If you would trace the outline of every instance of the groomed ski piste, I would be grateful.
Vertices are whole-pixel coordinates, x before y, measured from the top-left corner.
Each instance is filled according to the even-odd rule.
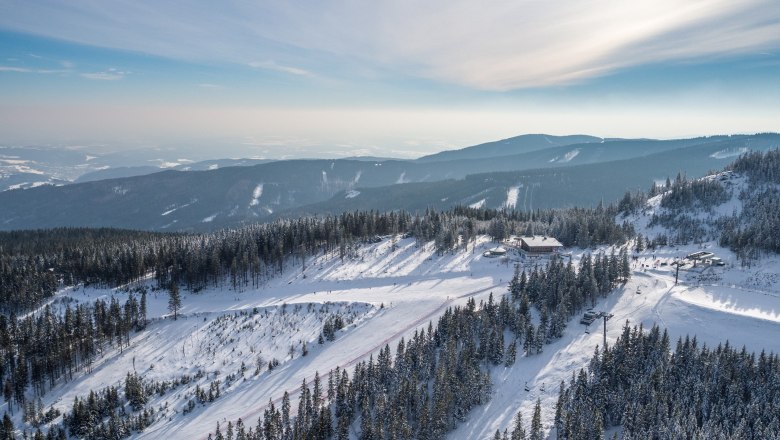
[[[304,379],[311,384],[317,371],[323,377],[336,367],[349,369],[387,345],[394,349],[400,339],[435,321],[449,307],[464,305],[470,297],[478,301],[506,293],[517,255],[512,249],[509,260],[483,257],[483,252],[497,245],[482,235],[468,249],[437,255],[432,243],[418,247],[413,238],[385,237],[378,243],[363,245],[342,261],[337,252],[307,259],[305,267],[290,265],[283,274],[259,288],[238,292],[223,288],[184,294],[179,318],[174,321],[167,309],[167,291],[150,291],[148,297],[150,322],[146,329],[131,336],[130,347],[109,349],[94,363],[90,372],[82,372],[69,382],[57,385],[43,397],[43,403],[67,412],[74,399],[110,385],[121,386],[128,372],[134,371],[146,380],[173,380],[187,374],[193,380],[160,396],[153,396],[149,406],[159,410],[157,420],[136,438],[172,438],[205,439],[215,426],[239,419],[254,426],[269,401],[279,404],[285,391],[291,392],[293,408],[297,407],[296,393]],[[606,340],[609,345],[620,335],[623,325],[643,325],[646,330],[655,324],[668,330],[673,343],[687,334],[712,347],[727,340],[732,345],[754,351],[780,352],[780,259],[770,256],[743,268],[731,252],[711,243],[658,248],[634,254],[632,279],[593,307],[614,316],[606,322]],[[491,439],[496,430],[509,429],[516,412],[521,409],[528,425],[536,399],[542,401],[543,423],[554,439],[552,423],[560,382],[587,365],[597,346],[602,346],[605,334],[601,319],[588,326],[580,324],[581,312],[571,319],[562,338],[544,346],[543,352],[529,357],[520,356],[512,367],[497,366],[492,371],[494,389],[491,401],[469,413],[468,419],[447,436],[452,439]],[[51,304],[61,309],[67,298],[83,302],[114,296],[123,302],[128,294],[120,290],[82,288],[63,290]],[[676,286],[673,262],[701,249],[715,253],[726,261],[726,266],[682,266]],[[218,378],[222,387],[220,398],[182,414],[196,384],[203,388]],[[339,314],[347,324],[332,341],[317,342],[325,318]],[[611,247],[588,249],[568,249],[576,263],[585,253],[611,252]],[[632,219],[639,231],[653,235],[646,226],[647,214]],[[256,367],[258,359],[266,364],[275,358],[280,364],[272,370]],[[301,355],[304,341],[309,354]]]

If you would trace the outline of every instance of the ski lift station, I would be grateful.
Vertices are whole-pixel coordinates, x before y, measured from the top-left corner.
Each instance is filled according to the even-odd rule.
[[[725,262],[721,258],[716,256],[712,252],[702,251],[687,254],[686,259],[691,260],[695,262],[700,262],[706,265],[720,266],[724,266]]]

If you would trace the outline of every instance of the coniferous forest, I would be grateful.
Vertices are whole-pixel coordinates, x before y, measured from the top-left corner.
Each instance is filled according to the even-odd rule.
[[[622,439],[670,438],[677,439],[780,439],[780,361],[777,355],[762,352],[758,355],[725,343],[714,347],[699,344],[695,337],[678,340],[672,352],[668,334],[655,326],[647,333],[640,327],[630,328],[627,323],[615,345],[594,354],[587,369],[583,369],[566,384],[562,382],[555,417],[557,439],[604,439],[604,430],[614,426],[622,426]]]

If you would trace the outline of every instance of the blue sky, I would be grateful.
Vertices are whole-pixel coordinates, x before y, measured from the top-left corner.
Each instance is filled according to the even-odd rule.
[[[616,1],[406,1],[178,1],[120,0],[20,1],[0,0],[0,145],[93,145],[102,148],[177,146],[202,156],[234,155],[263,157],[328,156],[363,154],[409,157],[525,133],[584,133],[607,137],[671,137],[780,130],[780,9],[773,0]]]

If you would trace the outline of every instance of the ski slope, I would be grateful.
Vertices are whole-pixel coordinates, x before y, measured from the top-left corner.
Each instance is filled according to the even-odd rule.
[[[153,396],[150,406],[162,409],[156,422],[141,434],[139,438],[201,438],[214,428],[217,421],[242,419],[254,422],[270,400],[279,401],[286,390],[294,396],[303,379],[312,382],[316,371],[324,375],[336,367],[350,368],[388,344],[393,348],[400,339],[436,320],[448,307],[465,304],[468,298],[485,299],[492,292],[498,295],[506,291],[506,285],[514,266],[481,256],[492,244],[483,236],[469,250],[437,256],[431,244],[417,248],[413,239],[385,239],[380,243],[362,246],[341,260],[337,252],[306,260],[306,270],[293,266],[281,276],[258,289],[241,292],[215,289],[195,294],[184,292],[179,319],[174,321],[167,311],[168,294],[164,291],[150,292],[147,297],[150,322],[144,331],[132,334],[129,348],[109,350],[93,364],[92,372],[79,374],[73,381],[58,385],[44,396],[43,403],[67,412],[74,398],[110,385],[121,386],[128,372],[136,372],[146,380],[169,381],[187,375],[197,379],[162,396]],[[113,296],[123,302],[128,294],[119,290],[81,288],[63,290],[49,305],[61,313],[67,303],[106,300]],[[219,378],[223,387],[222,397],[209,404],[198,406],[186,415],[183,411],[197,384],[203,389]],[[344,315],[349,325],[338,333],[335,341],[318,344],[317,339],[327,313]],[[272,371],[257,370],[255,363],[259,356],[265,363],[276,358],[281,364]],[[301,356],[304,341],[309,354]]]
[[[732,346],[744,346],[750,351],[780,352],[780,293],[774,285],[770,291],[741,287],[741,282],[758,274],[774,280],[780,271],[780,259],[773,258],[763,261],[760,267],[747,270],[731,267],[720,270],[721,283],[715,286],[698,282],[701,272],[681,269],[680,282],[675,287],[675,275],[671,266],[660,266],[660,262],[669,262],[700,249],[700,245],[641,252],[638,261],[634,263],[632,279],[625,285],[597,304],[594,308],[614,315],[607,323],[607,344],[615,341],[626,323],[632,326],[642,324],[646,330],[656,324],[668,330],[673,348],[678,338],[695,335],[700,343],[713,347],[728,340]],[[598,320],[588,327],[578,323],[581,315],[577,315],[569,324],[562,338],[544,347],[544,353],[519,359],[512,367],[496,367],[493,372],[495,392],[492,400],[482,407],[474,410],[468,420],[448,436],[453,439],[490,439],[497,429],[511,428],[517,410],[522,409],[525,423],[529,425],[537,397],[542,400],[543,424],[551,431],[560,382],[564,380],[568,383],[574,373],[587,366],[597,346],[603,346],[603,322]],[[707,242],[708,248],[725,255],[729,252]],[[659,267],[654,269],[657,260]]]

